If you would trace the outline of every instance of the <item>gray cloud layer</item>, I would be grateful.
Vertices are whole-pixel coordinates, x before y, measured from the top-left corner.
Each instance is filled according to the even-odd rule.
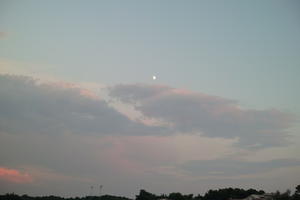
[[[270,110],[243,109],[234,101],[214,96],[171,88],[166,86],[154,86],[138,84],[130,85],[117,85],[109,88],[110,95],[126,103],[130,103],[145,116],[163,121],[172,125],[149,126],[131,120],[110,106],[103,100],[90,98],[81,94],[81,88],[65,87],[58,84],[40,84],[28,77],[0,75],[0,130],[9,133],[30,133],[34,132],[55,134],[65,132],[105,135],[109,134],[124,135],[154,135],[171,134],[179,132],[184,133],[201,133],[208,137],[233,138],[239,138],[239,145],[246,147],[263,147],[283,145],[287,143],[288,130],[295,119],[292,115],[274,109]]]
[[[65,132],[91,134],[146,135],[153,135],[170,134],[178,132],[185,133],[201,133],[208,137],[239,138],[239,144],[248,147],[266,147],[286,144],[287,132],[294,120],[292,115],[276,110],[265,110],[243,109],[238,106],[237,102],[219,97],[170,88],[165,86],[154,86],[137,84],[133,85],[119,85],[109,88],[110,94],[113,98],[117,98],[126,103],[133,104],[137,110],[147,117],[153,118],[167,122],[172,125],[170,127],[148,126],[131,120],[107,104],[104,100],[88,98],[82,95],[79,88],[60,87],[60,85],[40,84],[28,77],[0,75],[0,130],[9,133],[20,133],[33,132],[54,134]]]
[[[135,190],[137,186],[155,188],[159,191],[173,190],[179,182],[189,187],[195,187],[195,191],[207,181],[191,185],[189,181],[182,183],[182,171],[191,173],[193,177],[205,175],[223,176],[240,175],[249,175],[277,168],[299,166],[299,161],[283,160],[276,160],[265,162],[247,162],[223,159],[225,154],[220,154],[219,160],[205,161],[193,161],[199,158],[197,152],[202,151],[208,154],[204,159],[215,159],[210,150],[203,143],[195,141],[192,145],[189,138],[182,139],[182,135],[177,139],[171,135],[177,133],[188,134],[201,132],[206,137],[232,138],[240,137],[240,145],[244,144],[248,147],[259,142],[263,147],[283,144],[287,133],[286,129],[290,127],[294,117],[276,110],[248,110],[239,108],[236,102],[222,98],[172,88],[164,86],[134,85],[117,85],[109,89],[112,98],[117,98],[126,103],[130,103],[145,116],[165,121],[173,125],[148,126],[138,121],[131,120],[114,108],[110,107],[106,101],[89,96],[83,89],[62,84],[42,83],[27,77],[0,75],[0,167],[24,171],[34,178],[32,184],[22,184],[18,185],[0,180],[0,192],[6,192],[19,187],[22,192],[35,191],[39,195],[41,191],[59,194],[64,194],[68,191],[77,195],[85,194],[91,184],[105,184],[109,193],[117,188],[126,192]],[[219,143],[213,142],[207,145],[213,146]],[[61,187],[61,183],[70,188]],[[292,179],[299,177],[292,174]],[[190,156],[191,151],[197,153]],[[157,137],[165,134],[167,137]],[[183,160],[177,157],[185,156]],[[225,180],[224,185],[229,183]],[[187,147],[193,145],[192,149]]]
[[[189,91],[176,89],[164,86],[154,86],[137,84],[131,85],[117,85],[110,88],[110,96],[117,98],[124,102],[133,104],[137,110],[146,116],[163,120],[172,124],[172,132],[179,132],[195,133],[200,132],[209,137],[235,138],[239,137],[239,145],[247,147],[255,147],[255,148],[287,144],[287,130],[295,120],[291,114],[281,112],[275,109],[269,110],[264,110],[244,109],[240,108],[237,102],[219,97],[198,93],[194,93]]]
[[[38,133],[57,134],[67,132],[89,134],[117,134],[121,135],[153,134],[159,133],[160,129],[157,127],[151,127],[132,121],[122,114],[112,108],[103,100],[89,98],[80,94],[80,89],[76,88],[68,88],[57,85],[45,84],[39,84],[31,78],[5,75],[1,75],[0,78],[0,131],[11,133]]]
[[[206,160],[190,161],[181,166],[181,168],[195,175],[200,176],[214,175],[217,176],[233,176],[246,175],[260,173],[264,173],[275,169],[287,167],[300,166],[300,161],[298,160],[281,159],[262,162],[251,162],[234,160],[226,159],[221,159],[219,160]]]

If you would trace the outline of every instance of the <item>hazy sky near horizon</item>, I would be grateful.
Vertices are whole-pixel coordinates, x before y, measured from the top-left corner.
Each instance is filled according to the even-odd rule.
[[[300,71],[300,3],[292,0],[284,1],[240,1],[236,0],[222,1],[60,1],[28,1],[0,0],[0,192],[28,193],[36,195],[53,194],[69,196],[88,195],[90,186],[104,185],[104,193],[121,195],[133,197],[141,188],[156,193],[182,192],[195,194],[222,187],[252,187],[269,191],[292,189],[300,182],[300,125],[299,121],[300,109],[299,77]],[[152,80],[154,74],[158,79]]]

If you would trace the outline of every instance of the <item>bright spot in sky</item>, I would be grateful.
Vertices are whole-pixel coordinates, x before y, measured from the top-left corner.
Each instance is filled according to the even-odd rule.
[[[156,76],[151,77],[154,79],[152,80],[156,80]]]

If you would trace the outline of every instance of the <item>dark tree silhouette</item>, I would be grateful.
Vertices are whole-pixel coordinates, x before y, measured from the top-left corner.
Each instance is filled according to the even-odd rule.
[[[295,189],[295,192],[293,196],[293,200],[300,200],[300,185],[297,185]]]
[[[170,195],[162,194],[158,196],[149,192],[145,190],[140,190],[139,194],[136,196],[136,200],[160,200],[164,199],[175,200],[220,200],[241,199],[245,198],[250,195],[255,194],[264,194],[264,190],[260,190],[250,189],[246,190],[237,188],[225,188],[221,189],[215,190],[210,190],[203,196],[199,194],[197,196],[193,196],[193,194],[183,194],[176,192],[168,194]],[[66,198],[55,196],[51,196],[33,197],[26,195],[17,195],[13,193],[10,194],[0,195],[0,200],[134,200],[125,197],[121,197],[108,195],[98,196],[91,196],[70,198]],[[300,185],[295,187],[295,192],[292,196],[290,189],[283,193],[278,192],[280,191],[274,192],[272,196],[274,200],[300,200]]]
[[[159,198],[155,195],[144,190],[140,190],[140,191],[139,195],[136,196],[136,200],[155,200]]]

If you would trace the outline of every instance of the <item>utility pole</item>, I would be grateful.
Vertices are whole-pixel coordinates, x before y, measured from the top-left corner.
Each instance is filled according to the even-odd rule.
[[[100,185],[99,188],[99,195],[101,198],[102,194],[102,191],[103,185]]]
[[[93,194],[93,186],[91,186],[90,189],[90,195],[88,196],[92,196]]]

